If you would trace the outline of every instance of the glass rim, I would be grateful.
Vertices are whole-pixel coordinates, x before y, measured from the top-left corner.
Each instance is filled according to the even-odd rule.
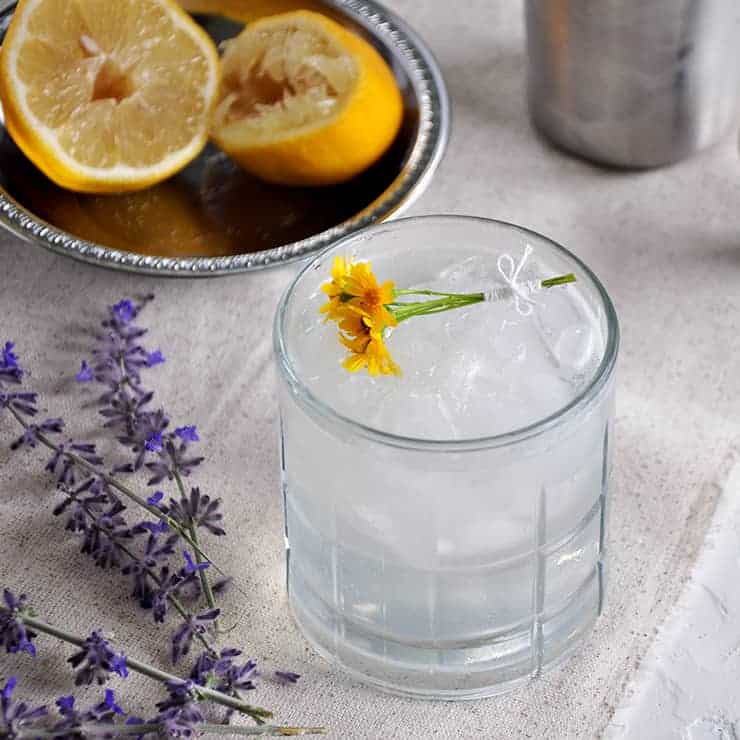
[[[281,376],[292,390],[301,405],[332,423],[347,428],[353,433],[388,446],[430,451],[460,451],[507,447],[542,434],[575,416],[596,398],[612,376],[616,363],[620,341],[620,331],[618,319],[612,300],[600,280],[580,258],[555,241],[531,229],[501,220],[467,215],[426,215],[399,219],[371,226],[341,239],[317,254],[304,266],[285,291],[279,302],[274,323],[274,349]],[[316,396],[297,374],[285,341],[285,324],[289,307],[297,286],[319,259],[351,242],[355,241],[370,233],[430,221],[461,222],[475,222],[502,226],[545,242],[557,252],[569,259],[592,283],[604,307],[607,329],[607,336],[604,354],[589,383],[568,403],[549,415],[530,424],[499,434],[447,439],[434,439],[389,433],[340,413],[329,404]]]

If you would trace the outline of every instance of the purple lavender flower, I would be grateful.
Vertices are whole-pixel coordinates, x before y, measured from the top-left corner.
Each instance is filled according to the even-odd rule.
[[[176,521],[186,527],[193,526],[206,528],[215,535],[225,535],[225,530],[219,525],[224,516],[219,509],[221,502],[220,498],[213,500],[207,495],[202,495],[198,487],[193,487],[189,497],[185,496],[178,500],[171,499],[167,511],[168,515]]]
[[[162,429],[152,429],[146,418],[146,407],[153,398],[153,393],[141,387],[141,370],[159,364],[165,360],[161,350],[148,351],[140,343],[140,339],[146,334],[146,330],[131,323],[142,307],[151,297],[147,297],[142,304],[135,305],[127,298],[110,308],[109,318],[102,323],[106,332],[98,337],[98,345],[93,353],[95,360],[94,373],[96,381],[108,387],[100,398],[101,414],[107,418],[106,426],[119,428],[125,437],[134,437],[134,440],[120,439],[122,443],[130,446],[136,443],[141,450],[147,437]],[[141,458],[133,468],[138,469],[141,465]]]
[[[79,711],[75,705],[75,697],[71,696],[60,697],[55,702],[62,719],[55,724],[52,729],[55,738],[95,737],[108,738],[117,736],[111,726],[115,724],[118,716],[125,716],[123,709],[117,704],[114,692],[106,688],[102,701],[86,711]]]
[[[101,685],[108,681],[113,672],[124,678],[128,676],[125,655],[114,651],[102,632],[94,631],[85,641],[80,651],[71,656],[68,661],[76,670],[75,684],[80,685],[89,685],[95,682]]]
[[[169,526],[166,521],[159,520],[154,522],[150,521],[144,521],[134,526],[131,531],[136,534],[147,532],[152,535],[159,535],[169,531]],[[176,540],[179,535],[175,535]]]
[[[32,392],[12,392],[2,390],[2,385],[0,385],[0,410],[6,408],[12,409],[25,416],[34,416],[39,412],[36,406],[37,400],[37,394]],[[0,381],[4,372],[0,368]]]
[[[164,443],[164,432],[170,421],[161,410],[154,412],[138,411],[127,415],[126,432],[118,437],[118,441],[129,448],[136,456],[133,464],[119,466],[118,472],[136,472],[143,466],[147,452],[160,452]],[[146,400],[145,396],[140,400]]]
[[[0,391],[2,388],[3,383],[12,384],[19,384],[23,375],[23,371],[18,362],[18,358],[14,351],[14,342],[6,341],[0,353]]]
[[[151,452],[158,452],[162,450],[163,444],[163,436],[161,432],[155,431],[148,435],[144,443],[145,450]]]
[[[183,568],[174,573],[171,570],[166,564],[160,570],[157,581],[158,589],[153,593],[152,600],[153,617],[156,622],[164,622],[168,608],[168,601],[171,596],[176,596],[186,587],[193,586],[197,588],[198,584],[198,580],[195,573],[189,573]]]
[[[190,738],[196,735],[196,725],[205,721],[204,717],[197,702],[197,690],[193,682],[189,680],[176,683],[172,682],[167,684],[169,698],[155,705],[160,712],[152,722],[162,723],[161,736],[177,738]]]
[[[22,447],[28,447],[35,448],[38,442],[38,434],[54,434],[61,433],[64,428],[64,420],[57,418],[51,418],[45,420],[39,424],[31,424],[26,428],[21,436],[11,443],[10,450],[16,450]]]
[[[217,655],[213,650],[206,650],[200,653],[194,663],[189,676],[192,681],[201,686],[213,686],[215,683],[215,668],[219,661],[224,660],[228,662],[233,658],[241,654],[241,651],[229,649],[226,658],[223,650]]]
[[[166,435],[163,441],[163,446],[159,453],[159,460],[147,463],[146,467],[154,474],[147,484],[156,485],[166,478],[172,481],[175,471],[184,477],[188,477],[196,466],[201,464],[204,458],[200,456],[192,457],[187,456],[188,442],[183,439],[176,445],[174,436]]]
[[[102,395],[99,400],[102,407],[98,413],[107,419],[103,426],[107,428],[118,428],[125,432],[124,438],[118,440],[123,444],[128,445],[127,437],[135,435],[136,427],[140,427],[145,414],[152,413],[145,408],[153,400],[154,392],[137,393],[133,396],[128,393],[125,388],[118,388],[119,380],[113,384],[113,390]],[[135,438],[136,443],[142,441],[151,431],[147,428],[141,428]]]
[[[195,424],[190,426],[185,426],[176,428],[174,434],[184,442],[196,442],[200,441]]]
[[[89,508],[86,512],[89,518],[94,520],[85,527],[81,552],[91,555],[98,566],[104,569],[120,567],[122,563],[121,555],[122,551],[120,546],[124,540],[130,540],[133,536],[132,530],[128,526],[126,520],[120,513],[126,508],[120,503],[114,503],[96,516]]]
[[[189,552],[183,551],[183,556],[186,563],[184,569],[186,573],[196,573],[196,572],[205,570],[211,565],[207,562],[199,563],[194,562]]]
[[[190,674],[190,678],[199,685],[208,686],[228,695],[238,697],[240,691],[247,691],[256,689],[255,680],[259,676],[256,663],[252,660],[248,660],[240,666],[233,660],[241,655],[241,651],[231,648],[221,649],[219,655],[210,650],[203,651],[196,660]],[[228,722],[235,710],[228,709],[224,721]]]
[[[297,683],[300,677],[300,674],[295,673],[287,671],[275,671],[274,674],[276,679],[281,683],[285,685],[289,685]]]
[[[217,619],[221,609],[211,609],[187,618],[173,636],[172,641],[172,659],[173,663],[177,663],[180,658],[188,654],[192,641],[196,634],[206,634],[209,623]]]
[[[76,381],[81,383],[93,381],[95,376],[92,368],[88,364],[85,360],[82,360],[79,372],[75,376]]]
[[[173,478],[172,472],[166,462],[158,461],[146,463],[146,467],[154,474],[147,482],[148,485],[157,485],[166,479],[172,480]]]
[[[65,512],[69,512],[65,529],[75,533],[86,533],[93,523],[97,516],[103,512],[103,505],[111,500],[105,482],[96,477],[90,477],[74,488],[62,485],[58,487],[65,497],[53,510],[53,515],[58,516]],[[112,503],[121,505],[117,500]]]
[[[160,503],[164,497],[164,493],[161,491],[155,491],[155,493],[147,498],[146,500],[149,505],[158,507]]]
[[[111,312],[114,318],[123,324],[126,324],[130,322],[135,318],[137,311],[130,299],[123,299],[111,308]]]
[[[255,690],[256,686],[254,682],[258,675],[256,662],[250,659],[240,666],[230,661],[221,661],[215,665],[215,673],[219,680],[216,687],[218,690],[233,696],[237,695],[239,691],[244,691]]]
[[[75,711],[75,697],[71,695],[60,697],[55,702],[58,708],[59,713],[63,716],[72,715]]]
[[[76,483],[75,462],[65,454],[71,452],[92,465],[101,465],[103,461],[96,451],[96,446],[93,444],[76,442],[70,439],[66,442],[58,444],[47,464],[45,470],[51,473],[56,478],[57,483],[70,487]]]
[[[105,689],[103,701],[92,710],[100,715],[105,715],[109,713],[113,715],[125,715],[124,710],[116,703],[114,690],[110,689]],[[126,671],[124,677],[128,675]],[[102,719],[99,715],[98,720]]]
[[[17,683],[17,678],[11,675],[0,692],[0,737],[12,739],[18,737],[22,728],[47,715],[47,708],[42,706],[30,710],[24,702],[13,703],[12,697]]]
[[[26,627],[23,621],[24,614],[30,614],[31,610],[27,602],[26,594],[16,597],[7,587],[3,592],[4,606],[0,606],[0,647],[5,646],[6,652],[11,653],[26,652],[33,657],[37,656],[32,640],[36,637],[36,633]]]
[[[145,564],[139,560],[132,560],[127,565],[122,568],[122,573],[131,577],[133,584],[132,596],[138,600],[140,606],[145,609],[152,609],[153,601],[153,592],[149,570]]]
[[[174,533],[162,541],[159,532],[149,534],[143,558],[136,560],[130,560],[122,569],[122,573],[131,577],[133,584],[132,596],[138,600],[142,608],[149,609],[154,606],[154,593],[153,584],[160,585],[161,591],[161,584],[153,577],[152,572],[159,562],[166,561],[174,552],[174,547],[180,537]],[[166,606],[167,594],[173,592],[177,585],[165,593],[163,597],[165,601],[164,606],[166,612]],[[157,609],[157,614],[163,613],[161,604]]]
[[[147,354],[145,361],[146,367],[150,368],[165,362],[165,358],[161,350],[158,349],[154,351]]]
[[[18,367],[18,358],[14,351],[15,343],[8,341],[4,345],[2,351],[2,356],[0,360],[0,364],[4,367],[9,369]]]
[[[88,519],[88,515],[84,505],[80,502],[75,500],[72,496],[68,495],[53,511],[53,515],[58,515],[67,510],[68,514],[64,529],[76,534],[86,534],[89,528]]]

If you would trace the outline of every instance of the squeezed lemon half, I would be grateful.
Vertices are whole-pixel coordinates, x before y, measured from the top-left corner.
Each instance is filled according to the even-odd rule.
[[[269,182],[286,185],[329,185],[349,180],[375,162],[391,145],[401,125],[402,99],[393,74],[381,56],[370,44],[326,16],[309,11],[296,11],[262,18],[250,24],[240,35],[226,43],[222,63],[222,87],[213,117],[212,137],[216,144],[248,171]]]
[[[7,128],[17,145],[48,177],[62,187],[81,192],[101,193],[137,190],[162,181],[192,161],[207,143],[210,116],[219,86],[219,58],[211,38],[172,0],[20,0],[0,53],[0,94]]]

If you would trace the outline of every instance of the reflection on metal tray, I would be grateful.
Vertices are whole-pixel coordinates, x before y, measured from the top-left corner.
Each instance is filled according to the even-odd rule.
[[[450,126],[449,99],[438,67],[422,40],[395,15],[372,0],[313,0],[311,4],[369,39],[391,65],[404,98],[403,126],[391,148],[375,165],[345,185],[322,188],[287,188],[266,184],[242,171],[210,144],[194,162],[170,180],[142,192],[120,195],[83,195],[61,189],[44,177],[21,153],[4,129],[0,127],[0,222],[16,234],[32,242],[64,254],[101,265],[145,273],[176,275],[215,275],[251,270],[299,259],[324,248],[343,235],[398,214],[424,190],[445,150]],[[217,16],[195,16],[217,42],[237,34],[242,25]],[[0,33],[4,35],[15,6],[13,2],[0,13]]]

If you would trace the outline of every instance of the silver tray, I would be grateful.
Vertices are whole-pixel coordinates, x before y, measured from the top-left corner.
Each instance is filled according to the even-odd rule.
[[[190,166],[166,182],[143,193],[115,196],[79,195],[60,189],[44,177],[22,154],[0,123],[0,223],[19,237],[58,253],[102,266],[148,274],[192,276],[214,276],[254,270],[301,259],[324,248],[346,234],[399,215],[424,191],[443,155],[450,133],[450,103],[440,69],[426,45],[403,20],[373,0],[311,0],[311,4],[367,38],[391,65],[404,97],[404,120],[397,139],[383,158],[366,172],[344,185],[327,188],[285,188],[263,184],[235,167],[228,158],[210,145]],[[217,42],[238,33],[242,25],[218,16],[195,16]],[[11,18],[17,2],[0,2],[0,43]]]

